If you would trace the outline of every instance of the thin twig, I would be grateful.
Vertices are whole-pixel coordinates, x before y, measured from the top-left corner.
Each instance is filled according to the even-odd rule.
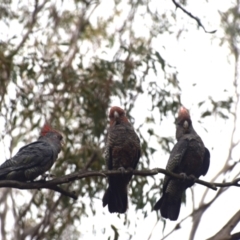
[[[49,0],[45,0],[41,5],[38,5],[38,0],[35,0],[35,3],[34,10],[30,19],[32,19],[24,26],[29,29],[27,31],[24,35],[21,41],[15,49],[11,52],[11,56],[14,56],[22,47],[25,43],[31,33],[33,28],[36,23],[37,19],[37,15],[42,9],[48,1]]]
[[[240,100],[240,95],[238,91],[238,85],[240,73],[239,72],[239,50],[237,46],[234,47],[232,51],[235,58],[234,73],[233,85],[234,87],[234,96],[236,99],[232,109],[234,109],[231,113],[233,117],[233,128],[231,131],[230,144],[227,157],[224,165],[220,171],[215,175],[211,181],[215,181],[218,177],[229,172],[234,169],[238,162],[233,163],[235,164],[230,165],[229,163],[232,158],[232,153],[235,146],[235,135],[237,134],[238,118],[238,111]],[[193,219],[193,223],[189,239],[191,240],[194,239],[196,232],[204,212],[198,214],[198,216]],[[209,189],[206,189],[204,192],[199,205],[200,206],[203,204],[206,199],[207,194]],[[229,41],[230,44],[234,44],[234,40],[230,38]],[[222,16],[222,20],[226,23],[228,22]],[[238,184],[239,179],[237,179],[232,181],[237,181],[236,184]],[[220,184],[219,187],[221,187]],[[225,185],[226,187],[226,182]]]
[[[232,231],[239,222],[240,220],[240,209],[239,211],[235,213],[229,221],[220,229],[218,233],[217,233],[212,237],[207,240],[211,240],[226,239],[240,239],[235,237],[238,236],[238,238],[240,234],[236,235],[232,238],[230,238],[231,234]]]
[[[203,30],[207,33],[208,33],[212,34],[216,32],[217,30],[210,31],[206,31],[206,30],[202,23],[201,24],[201,20],[197,17],[193,15],[191,14],[193,13],[191,13],[184,8],[178,3],[174,0],[172,0],[172,1],[176,7],[176,8],[180,8],[184,13],[188,15],[188,16],[196,21],[199,27],[203,28]]]

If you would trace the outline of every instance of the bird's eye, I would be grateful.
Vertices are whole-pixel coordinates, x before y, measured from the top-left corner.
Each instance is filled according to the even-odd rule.
[[[61,141],[63,139],[62,135],[58,135],[59,140]]]

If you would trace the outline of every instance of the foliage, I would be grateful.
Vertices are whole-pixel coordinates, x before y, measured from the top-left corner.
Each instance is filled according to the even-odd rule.
[[[105,165],[102,155],[108,122],[107,113],[112,103],[118,102],[126,111],[133,123],[136,119],[131,114],[140,98],[147,97],[149,105],[142,104],[142,120],[135,127],[141,139],[142,156],[138,169],[149,168],[151,159],[156,149],[148,144],[153,137],[165,152],[169,152],[173,141],[172,136],[162,137],[153,129],[167,116],[171,119],[181,103],[181,93],[177,70],[166,60],[161,52],[161,42],[158,49],[152,43],[160,36],[174,33],[173,26],[177,18],[174,9],[157,8],[156,1],[142,1],[74,0],[50,1],[46,0],[20,1],[2,0],[0,7],[0,31],[1,35],[0,48],[0,107],[1,111],[0,118],[2,125],[1,142],[9,147],[5,156],[10,157],[20,144],[25,144],[36,139],[37,131],[46,119],[66,136],[64,150],[51,172],[57,176],[80,170],[103,170]],[[1,197],[0,202],[5,210],[1,215],[1,225],[2,239],[26,239],[62,239],[66,236],[70,239],[78,239],[81,235],[81,228],[76,228],[85,216],[93,215],[103,210],[95,208],[94,201],[102,198],[106,183],[102,178],[92,177],[64,186],[77,192],[77,194],[90,202],[74,201],[49,190],[22,192],[6,189]],[[134,177],[131,186],[130,196],[134,208],[145,216],[159,195],[161,180]],[[210,99],[210,107],[202,112],[202,118],[215,111],[222,117],[226,116],[223,110],[231,107],[233,99],[216,103],[216,101]],[[11,212],[14,219],[14,231],[9,230],[5,221],[7,211]],[[114,239],[119,238],[118,229],[112,224]],[[158,112],[158,117],[151,113]],[[26,200],[19,202],[18,198]],[[139,23],[143,28],[138,29]],[[206,105],[199,102],[199,106]]]
[[[151,10],[146,1],[140,2],[130,1],[124,4],[118,1],[112,2],[109,13],[103,14],[99,11],[105,8],[109,1],[37,1],[33,2],[23,1],[4,1],[1,6],[2,11],[1,18],[2,26],[8,33],[0,43],[1,93],[0,99],[1,109],[1,119],[6,129],[2,136],[3,142],[10,136],[10,154],[20,141],[26,143],[37,137],[35,129],[39,129],[46,119],[65,134],[65,148],[51,173],[59,176],[82,169],[95,170],[104,169],[104,161],[102,155],[107,125],[107,113],[112,101],[113,97],[118,99],[129,115],[138,97],[147,91],[143,88],[144,82],[148,85],[147,90],[148,94],[152,100],[152,106],[145,106],[151,109],[157,108],[164,116],[169,112],[175,112],[178,106],[178,99],[171,96],[170,92],[164,90],[164,85],[179,91],[175,70],[168,66],[160,52],[153,48],[151,43],[155,36],[165,31],[170,24],[163,13]],[[19,240],[29,235],[33,239],[49,236],[53,239],[59,238],[66,229],[71,232],[70,226],[77,220],[89,213],[88,204],[79,201],[75,202],[52,192],[40,191],[36,192],[32,191],[33,197],[28,204],[20,205],[12,198],[13,206],[17,206],[16,215],[23,213],[16,223],[17,227],[14,234]],[[96,177],[78,181],[68,187],[82,196],[92,199],[96,197],[101,198],[107,182]],[[148,201],[153,202],[154,198],[142,198],[144,186],[148,184],[147,178],[134,178],[132,185],[137,187],[133,188],[131,195],[136,208],[145,211],[143,207]],[[142,159],[139,168],[148,168],[150,157],[153,151],[148,145],[148,141],[140,133],[142,145]],[[145,27],[145,34],[139,37],[134,28],[134,21],[144,13],[153,26]],[[150,82],[146,78],[150,72],[156,76]],[[161,18],[164,18],[165,25],[156,28]],[[92,212],[96,211],[93,204],[89,204]],[[33,138],[28,139],[31,133]],[[37,210],[37,215],[32,213]]]

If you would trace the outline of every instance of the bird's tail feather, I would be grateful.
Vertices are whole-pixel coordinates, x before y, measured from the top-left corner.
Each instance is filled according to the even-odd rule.
[[[173,198],[167,193],[165,193],[157,202],[154,206],[154,210],[159,210],[160,208],[161,215],[162,217],[167,218],[173,221],[177,219],[179,215],[181,204],[181,198]]]
[[[127,184],[121,179],[118,178],[120,177],[111,177],[113,178],[109,179],[109,186],[105,193],[103,197],[103,206],[109,205],[108,206],[109,212],[112,213],[116,212],[119,213],[125,213],[128,207],[128,203]]]

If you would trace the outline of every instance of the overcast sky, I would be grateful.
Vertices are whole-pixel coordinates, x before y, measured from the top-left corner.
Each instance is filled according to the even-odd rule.
[[[211,152],[211,162],[208,174],[201,179],[208,181],[220,170],[226,158],[230,139],[230,133],[233,126],[231,118],[227,121],[214,116],[200,119],[200,113],[198,105],[200,101],[208,102],[209,96],[216,100],[226,100],[228,96],[233,95],[233,91],[234,63],[233,58],[229,57],[229,51],[226,45],[220,47],[217,37],[221,36],[222,32],[220,28],[220,20],[218,11],[226,11],[230,1],[223,1],[214,0],[210,1],[190,1],[187,7],[190,12],[199,17],[208,31],[218,29],[215,35],[207,34],[201,29],[196,29],[196,22],[190,19],[178,9],[178,21],[175,27],[176,32],[183,24],[187,30],[177,39],[171,35],[165,34],[160,36],[153,43],[156,49],[158,49],[166,60],[172,65],[176,67],[179,73],[178,77],[182,91],[181,97],[183,105],[189,109],[195,129]],[[135,212],[130,203],[129,209],[126,218],[136,220],[136,226],[133,224],[128,227],[123,225],[124,215],[119,219],[116,214],[110,214],[106,207],[103,211],[98,211],[96,216],[83,219],[81,227],[82,239],[106,239],[106,236],[113,232],[110,227],[111,224],[115,225],[120,231],[120,240],[128,239],[128,230],[131,229],[131,233],[135,228],[136,234],[133,240],[147,239],[153,228],[151,240],[159,240],[162,236],[163,223],[160,221],[156,223],[156,213],[151,211],[151,205],[147,206],[149,209],[149,216],[143,220],[141,214]],[[218,200],[213,205],[205,214],[196,235],[196,240],[202,240],[214,235],[239,208],[239,197],[235,197],[236,192],[236,188],[231,188]],[[132,114],[135,118],[134,124],[136,128],[145,121],[145,116],[142,115],[143,102],[147,105],[151,99],[147,96],[142,96],[137,102]],[[175,136],[175,127],[173,123],[173,118],[170,117],[163,120],[160,126],[155,126],[155,131],[159,132],[159,136]],[[157,142],[152,141],[152,146],[159,150],[154,154],[150,168],[159,167],[163,168],[167,165],[168,156],[162,152]],[[191,218],[182,224],[182,228],[170,236],[167,240],[187,239],[190,231]],[[178,221],[190,214],[192,209],[190,189],[187,189],[187,205],[182,205]],[[206,187],[195,184],[194,188],[196,203],[197,205]],[[111,9],[111,5],[108,0],[105,0],[101,6],[95,11],[95,16],[103,12],[107,15],[107,8]],[[147,20],[142,17],[136,23],[136,32],[144,35],[144,30],[143,22],[147,24]],[[165,1],[159,1],[159,5],[153,7],[167,9],[174,9],[172,1],[163,0]],[[172,222],[167,220],[165,231],[166,234],[174,228],[177,222]],[[97,209],[102,209],[102,199],[96,199],[94,203]],[[236,150],[234,153],[237,159],[240,155],[240,150]],[[112,105],[120,105],[119,101],[114,99]],[[6,147],[1,144],[0,151],[3,152]],[[153,74],[150,74],[149,79],[157,77]],[[89,201],[88,199],[79,197],[79,200]],[[106,233],[101,232],[103,228],[107,228]],[[165,176],[159,174],[156,178],[161,178]],[[93,227],[96,232],[96,236],[92,233]],[[239,225],[234,231],[240,231]],[[156,109],[153,114],[159,115]],[[3,29],[0,32],[3,38]],[[19,149],[15,149],[14,153]]]
[[[200,113],[198,105],[200,101],[208,102],[210,95],[215,101],[226,100],[228,96],[233,96],[234,92],[233,86],[234,72],[234,59],[229,56],[229,50],[226,45],[220,47],[218,37],[223,34],[220,28],[220,19],[218,11],[227,11],[230,2],[214,0],[209,2],[201,1],[190,1],[187,8],[193,13],[202,19],[202,22],[209,31],[217,29],[217,33],[213,35],[206,33],[201,29],[197,31],[195,22],[188,19],[189,18],[178,9],[178,22],[176,26],[176,30],[186,22],[190,20],[190,24],[184,24],[188,32],[182,34],[178,40],[167,34],[162,35],[154,42],[156,49],[159,49],[164,58],[168,60],[171,65],[176,66],[179,73],[178,77],[182,91],[181,97],[183,105],[189,109],[195,129],[202,138],[205,144],[209,149],[211,153],[211,162],[209,172],[202,180],[210,181],[213,176],[221,169],[226,159],[229,146],[230,136],[233,125],[231,116],[227,121],[213,115],[204,119],[200,119]],[[202,240],[210,237],[220,230],[226,222],[239,209],[239,198],[233,197],[236,193],[236,188],[231,188],[223,196],[218,199],[204,215],[201,223],[195,238],[197,240]],[[142,239],[148,239],[149,235],[154,227],[151,240],[158,240],[162,238],[163,223],[159,221],[156,226],[156,214],[149,209],[149,215],[146,219],[137,221],[135,240]],[[128,227],[121,225],[124,218],[118,219],[116,215],[108,213],[106,208],[105,213],[107,217],[101,223],[102,218],[101,214],[94,218],[95,226],[98,230],[95,238],[101,237],[101,229],[111,224],[123,229],[120,233],[120,239],[127,239],[127,235]],[[135,118],[135,128],[144,121],[144,116],[142,116],[142,103],[146,103],[151,100],[146,96],[142,96],[137,102],[134,110],[132,114]],[[184,239],[188,239],[191,228],[191,219],[189,219],[182,224],[182,228],[167,238],[168,240]],[[175,135],[175,127],[173,123],[173,119],[165,119],[160,126],[154,128],[162,136],[166,135],[169,136],[169,132]],[[153,155],[152,167],[165,167],[169,157],[159,151]],[[192,212],[191,196],[189,188],[187,191],[187,207],[183,203],[181,209],[178,222]],[[205,187],[195,184],[194,188],[196,204],[198,204],[205,189]],[[137,220],[143,218],[129,206],[127,218]],[[173,229],[177,223],[167,220],[165,231],[166,234]],[[88,219],[89,223],[89,230],[84,239],[92,238],[91,226],[92,220]],[[172,1],[163,1],[166,7],[172,8]],[[138,22],[139,26],[139,34],[144,34],[140,19]],[[158,148],[157,143],[151,142],[152,146]],[[240,150],[234,153],[236,157],[240,155]],[[240,231],[240,225],[233,231],[235,232]],[[112,105],[117,105],[120,103],[116,100]],[[101,205],[101,200],[99,200],[99,208]],[[112,231],[108,228],[108,234]],[[156,177],[163,177],[163,174]],[[211,193],[208,198],[211,199]]]

